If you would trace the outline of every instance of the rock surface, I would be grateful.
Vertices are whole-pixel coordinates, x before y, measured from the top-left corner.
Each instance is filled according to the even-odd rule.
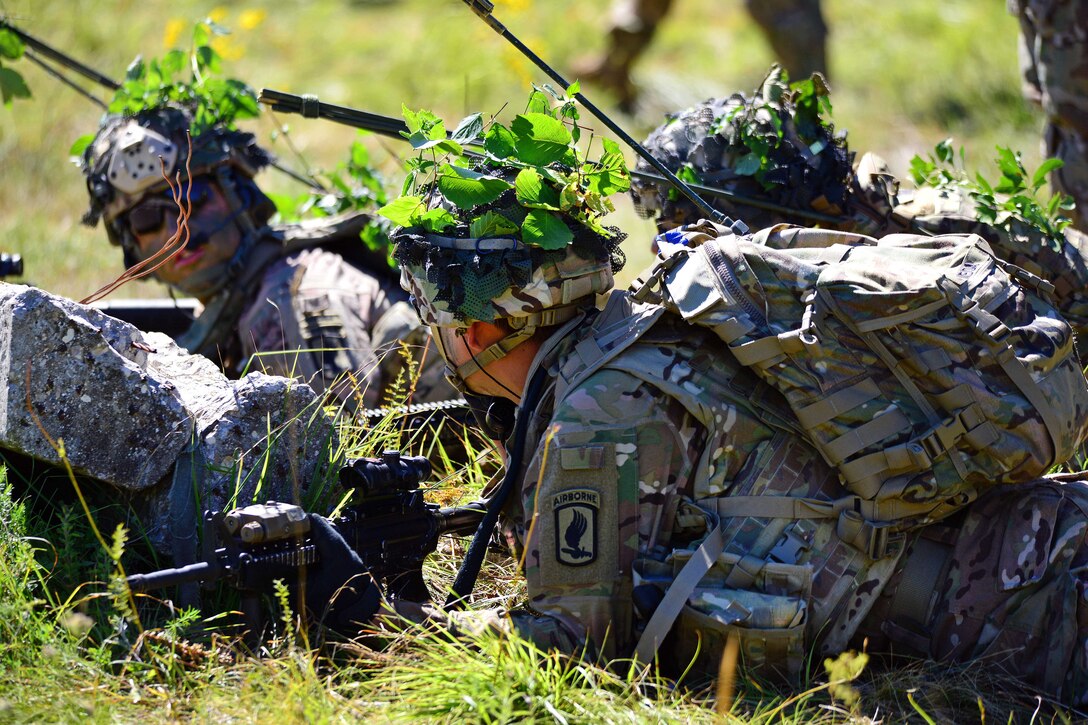
[[[0,284],[0,446],[52,464],[60,464],[59,442],[74,470],[127,491],[157,549],[172,554],[178,539],[194,535],[199,509],[215,509],[267,500],[297,501],[314,478],[323,474],[326,448],[337,444],[331,420],[321,411],[319,398],[308,386],[293,380],[255,373],[235,382],[227,379],[209,359],[188,354],[163,334],[145,332],[96,310],[28,286]]]

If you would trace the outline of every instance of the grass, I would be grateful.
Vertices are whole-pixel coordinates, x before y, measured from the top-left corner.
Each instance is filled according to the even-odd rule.
[[[149,599],[139,602],[142,620],[191,636],[209,656],[194,666],[191,652],[140,635],[109,590],[114,560],[93,537],[81,508],[64,496],[69,480],[41,478],[40,471],[18,483],[27,504],[13,502],[11,486],[0,497],[0,722],[359,721],[718,722],[712,690],[672,686],[638,672],[579,664],[493,634],[457,643],[423,630],[384,634],[382,653],[358,645],[310,649],[290,619],[274,633],[260,659],[220,651],[207,629],[225,630],[214,601],[203,615],[172,613]],[[903,3],[826,0],[836,126],[849,131],[852,148],[879,152],[905,177],[908,159],[951,134],[967,148],[969,162],[991,176],[992,148],[998,143],[1023,150],[1029,167],[1038,164],[1039,116],[1019,98],[1015,53],[1016,24],[1000,3],[928,0]],[[491,111],[524,98],[528,83],[542,76],[455,0],[401,0],[397,2],[251,0],[228,5],[223,22],[236,30],[225,53],[232,73],[259,87],[314,93],[328,101],[397,116],[401,102],[454,118],[476,109]],[[87,229],[78,222],[87,202],[82,179],[66,158],[70,142],[97,127],[98,110],[23,61],[19,64],[36,97],[0,111],[0,249],[24,255],[29,281],[77,299],[116,276],[121,267],[119,250],[109,247],[101,229]],[[893,667],[869,666],[853,685],[860,699],[851,707],[829,695],[828,676],[817,662],[799,691],[743,680],[725,722],[1066,722],[1071,715],[975,668],[949,668],[929,663]],[[708,97],[753,88],[772,58],[738,3],[681,1],[635,74],[645,98],[637,116],[619,118],[637,138],[659,123],[663,115]],[[0,0],[0,14],[116,78],[135,54],[161,54],[168,21],[190,21],[216,10],[216,2],[200,0]],[[495,13],[512,31],[562,70],[602,48],[606,2],[501,0]],[[267,117],[251,129],[292,166],[333,167],[346,152],[355,132],[325,122]],[[400,430],[391,418],[372,430],[346,430],[346,455],[360,455],[392,446],[440,456],[431,437]],[[519,602],[525,586],[506,559],[488,561],[477,597],[480,607]],[[450,504],[475,497],[495,462],[487,458],[463,469],[448,464],[434,499]],[[615,221],[628,232],[626,281],[648,260],[649,226],[626,205]],[[450,540],[431,557],[425,576],[439,590],[453,578],[464,543]],[[373,138],[367,142],[389,178],[396,180],[400,146]],[[91,510],[108,536],[117,522],[139,529],[117,506]],[[157,566],[134,533],[121,561],[131,566]],[[137,283],[121,289],[120,296],[163,295],[156,283]],[[285,123],[302,159],[270,135]],[[274,191],[298,191],[288,180],[270,175],[261,181]],[[612,100],[585,86],[586,94],[608,110]]]
[[[284,594],[265,602],[273,624],[256,655],[238,641],[236,600],[228,590],[204,597],[204,612],[175,610],[157,594],[131,597],[119,579],[118,563],[130,571],[158,566],[125,510],[83,486],[91,517],[66,491],[84,483],[39,470],[10,483],[0,466],[0,722],[174,722],[178,720],[260,722],[462,722],[799,723],[1028,721],[1073,722],[1073,714],[977,667],[951,667],[919,662],[868,666],[848,654],[829,669],[813,660],[799,688],[742,678],[727,705],[717,691],[698,681],[675,683],[626,663],[579,662],[491,631],[457,640],[424,626],[384,627],[352,642],[333,642],[301,626]],[[525,600],[524,582],[508,557],[489,556],[472,607],[508,609]],[[415,452],[430,439],[400,432],[393,418],[379,422],[371,434],[345,426],[343,455],[369,455],[394,444]],[[486,456],[468,466],[440,465],[436,478],[446,483],[430,497],[454,502],[474,498],[496,461]],[[423,573],[433,592],[448,589],[464,553],[465,541],[448,538],[428,560]],[[477,449],[468,441],[467,458],[477,459]]]

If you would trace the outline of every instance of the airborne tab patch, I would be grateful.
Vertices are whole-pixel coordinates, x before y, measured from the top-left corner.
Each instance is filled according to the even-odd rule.
[[[598,514],[600,506],[600,492],[588,489],[568,489],[554,495],[553,506],[555,521],[556,551],[556,561],[569,566],[584,566],[593,562],[597,559],[598,521]]]

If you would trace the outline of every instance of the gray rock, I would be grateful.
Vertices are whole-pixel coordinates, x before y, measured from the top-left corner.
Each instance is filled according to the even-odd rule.
[[[0,295],[0,446],[55,464],[61,461],[55,445],[62,441],[65,453],[74,470],[134,492],[154,485],[169,472],[179,452],[190,440],[192,417],[178,394],[173,376],[157,372],[182,365],[199,377],[207,377],[215,366],[209,361],[195,362],[165,336],[140,331],[98,311],[30,287],[1,284]]]
[[[59,442],[76,472],[107,482],[125,492],[145,525],[151,541],[159,550],[189,559],[195,551],[195,530],[199,509],[221,509],[263,500],[299,501],[314,480],[325,475],[326,452],[338,448],[335,428],[313,389],[298,381],[255,373],[235,382],[227,379],[209,359],[187,354],[166,336],[141,331],[102,312],[34,288],[0,283],[0,446],[54,464],[60,464]]]

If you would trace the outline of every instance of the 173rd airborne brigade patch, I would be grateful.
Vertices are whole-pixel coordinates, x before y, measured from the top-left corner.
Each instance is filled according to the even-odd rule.
[[[553,506],[555,525],[556,559],[559,563],[570,566],[583,566],[593,563],[597,558],[598,532],[598,516],[600,508],[600,495],[597,491],[586,489],[568,489],[554,495]]]

